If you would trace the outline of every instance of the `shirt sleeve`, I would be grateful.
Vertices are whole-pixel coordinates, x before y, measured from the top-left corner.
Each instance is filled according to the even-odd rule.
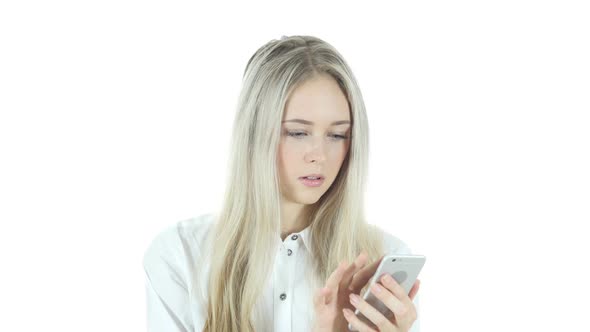
[[[145,252],[143,260],[143,266],[145,274],[145,280],[147,319],[147,332],[186,332],[193,331],[190,313],[190,307],[186,269],[182,264],[182,245],[176,227],[169,227],[154,238]]]

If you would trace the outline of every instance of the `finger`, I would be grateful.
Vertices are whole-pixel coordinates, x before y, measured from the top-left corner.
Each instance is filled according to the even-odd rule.
[[[401,317],[407,313],[408,309],[404,303],[394,295],[386,288],[379,282],[372,285],[371,288],[371,293],[381,301],[395,316],[397,321]]]
[[[314,306],[316,309],[320,307],[318,306],[325,304],[325,298],[329,291],[326,287],[324,287],[317,290],[316,291],[313,298],[313,302]]]
[[[420,281],[418,278],[410,291],[408,295],[411,300],[413,301],[419,289],[420,285]]]
[[[359,296],[352,294],[351,295],[350,303],[357,309],[370,321],[377,327],[379,331],[388,331],[393,330],[394,326],[391,321],[380,312],[374,307]],[[390,298],[394,295],[389,294]]]
[[[352,292],[358,293],[367,283],[375,273],[382,259],[386,255],[382,255],[381,257],[374,262],[364,267],[358,272],[354,275],[349,287]]]
[[[364,332],[377,332],[377,331],[370,327],[365,323],[360,320],[350,309],[345,308],[344,310],[343,308],[343,313],[345,318],[357,331]]]
[[[403,303],[406,308],[413,306],[412,301],[409,297],[404,288],[393,278],[387,273],[380,278],[382,285],[392,293],[398,299]],[[400,314],[402,314],[401,312],[400,310]]]
[[[329,288],[325,288],[325,294],[323,300],[324,301],[323,304],[325,305],[329,303],[330,303],[332,295],[333,294],[331,289]]]
[[[367,251],[363,249],[361,253],[358,255],[353,264],[350,265],[345,271],[342,278],[342,284],[349,286],[354,275],[355,274],[366,264],[368,257]]]
[[[392,278],[385,278],[385,275],[381,280],[381,283],[385,283],[382,292],[373,292],[394,314],[396,327],[397,326],[402,329],[409,328],[417,318],[417,314],[416,309],[412,301],[405,292],[405,290]],[[386,276],[390,276],[387,273]],[[380,293],[380,295],[376,294]]]
[[[326,303],[330,303],[333,296],[332,295],[337,293],[338,287],[343,274],[345,269],[347,266],[346,262],[340,262],[340,263],[336,269],[332,273],[329,277],[326,283],[325,287],[329,288],[331,292],[330,293],[327,297],[326,302]]]

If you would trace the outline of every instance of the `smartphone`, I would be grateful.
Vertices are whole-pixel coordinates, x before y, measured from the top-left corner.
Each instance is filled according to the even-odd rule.
[[[381,277],[386,273],[392,276],[404,289],[407,295],[409,293],[415,282],[425,262],[425,256],[421,255],[403,255],[387,254],[382,259],[377,269],[369,283],[369,287],[367,287],[362,298],[389,319],[393,316],[393,312],[386,307],[372,292],[370,288],[372,284],[379,282]],[[357,309],[354,314],[369,326],[375,328],[376,326]],[[350,323],[348,326],[349,331],[357,331]]]

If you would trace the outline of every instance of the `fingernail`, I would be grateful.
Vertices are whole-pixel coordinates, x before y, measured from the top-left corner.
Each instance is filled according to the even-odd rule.
[[[373,283],[372,288],[375,292],[380,293],[382,290],[381,286],[378,285],[378,284],[374,284]]]
[[[350,302],[354,305],[356,306],[359,302],[359,298],[360,299],[356,294],[352,293],[350,295]]]
[[[406,313],[406,309],[404,305],[403,304],[399,304],[398,307],[398,312],[401,316],[402,315]]]
[[[391,283],[393,282],[393,278],[388,274],[385,274],[382,279],[383,282],[387,283]]]
[[[342,311],[343,311],[344,316],[349,317],[353,314],[352,313],[349,309],[344,308]]]

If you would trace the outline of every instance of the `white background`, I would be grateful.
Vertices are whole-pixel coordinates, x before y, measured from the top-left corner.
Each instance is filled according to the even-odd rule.
[[[589,266],[586,225],[590,222],[590,49],[590,10],[580,1],[402,1],[351,6],[342,2],[222,3],[215,5],[184,1],[3,1],[0,5],[0,281],[0,331],[145,331],[144,277],[140,260],[149,242],[164,226],[214,210],[222,193],[230,134],[243,68],[255,50],[270,39],[296,34],[316,35],[334,45],[350,63],[362,89],[370,122],[370,182],[368,217],[409,244],[413,251],[428,256],[420,279],[422,331],[588,331]]]

